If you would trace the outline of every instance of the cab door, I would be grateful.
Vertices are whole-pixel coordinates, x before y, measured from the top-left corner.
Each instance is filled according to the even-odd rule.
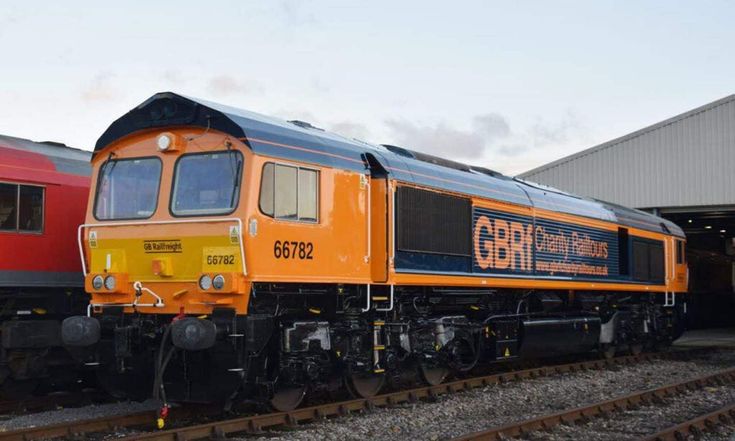
[[[684,239],[674,238],[674,276],[675,291],[680,292],[684,292],[688,290],[688,267],[686,255],[686,243]]]
[[[369,185],[370,203],[369,213],[370,245],[369,259],[372,283],[385,283],[388,279],[388,214],[389,196],[388,173],[376,159],[370,154],[366,154],[366,160],[370,169]]]

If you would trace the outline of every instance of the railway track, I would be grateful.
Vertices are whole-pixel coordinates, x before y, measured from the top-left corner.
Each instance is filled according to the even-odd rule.
[[[680,441],[686,439],[690,435],[698,439],[704,431],[711,430],[720,424],[732,424],[735,419],[735,404],[731,404],[709,413],[698,416],[682,423],[667,428],[661,431],[643,439],[642,441]]]
[[[533,431],[546,431],[558,425],[582,421],[596,417],[605,416],[613,412],[622,411],[640,405],[646,405],[669,396],[677,395],[689,391],[703,388],[709,385],[715,385],[735,382],[735,368],[730,368],[692,379],[666,385],[657,388],[636,392],[620,397],[533,418],[496,427],[455,438],[453,441],[496,441],[519,437]],[[646,439],[655,440],[671,440],[680,441],[682,434],[694,433],[708,425],[707,421],[713,424],[715,419],[719,419],[720,415],[735,416],[735,406],[729,406],[719,412],[715,412],[665,430]]]
[[[434,386],[427,386],[387,393],[366,399],[359,399],[323,404],[284,412],[250,415],[201,424],[185,425],[167,430],[138,433],[121,439],[132,440],[170,440],[174,441],[213,438],[221,438],[233,433],[256,433],[268,428],[297,425],[301,423],[321,420],[331,417],[344,416],[354,412],[368,411],[375,408],[435,399],[439,396],[500,383],[585,370],[603,369],[608,367],[634,364],[655,359],[677,359],[695,356],[703,351],[696,349],[684,351],[673,351],[623,356],[610,359],[599,359],[532,368],[457,380]],[[156,417],[155,412],[141,412],[133,414],[92,419],[71,423],[65,423],[0,432],[0,441],[11,440],[25,441],[66,437],[79,439],[90,433],[116,431],[122,428],[149,430],[153,428]],[[201,408],[183,407],[172,409],[169,419],[171,423],[201,414]]]

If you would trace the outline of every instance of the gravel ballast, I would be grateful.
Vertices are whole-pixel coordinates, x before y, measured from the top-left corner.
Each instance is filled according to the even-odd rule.
[[[735,352],[730,351],[716,353],[689,361],[659,360],[628,366],[619,366],[607,369],[577,372],[496,385],[441,397],[437,402],[410,404],[378,409],[372,412],[310,424],[284,431],[269,431],[258,437],[240,438],[259,441],[292,440],[308,441],[315,440],[360,440],[369,439],[395,441],[408,439],[419,440],[444,440],[496,426],[601,401],[634,392],[681,381],[735,365]]]
[[[436,402],[422,402],[391,407],[291,428],[282,428],[238,439],[266,441],[289,440],[362,440],[366,439],[385,440],[443,440],[504,424],[612,398],[634,392],[680,381],[735,366],[735,351],[720,351],[687,361],[658,359],[627,366],[615,366],[600,370],[581,371],[495,385],[440,397]],[[116,403],[63,409],[12,417],[0,423],[0,432],[26,427],[65,423],[111,415],[127,414],[156,409],[158,404],[152,400],[142,403]],[[546,433],[540,433],[536,439],[545,439]],[[117,436],[131,433],[122,430]]]
[[[564,425],[558,426],[549,432],[533,432],[523,439],[534,441],[548,440],[553,441],[586,440],[591,441],[615,441],[638,440],[647,435],[653,434],[691,419],[714,411],[724,406],[735,402],[735,385],[724,385],[726,386],[707,387],[663,399],[661,403],[651,405],[641,406],[636,409],[612,413],[609,418],[592,418],[586,424]],[[722,433],[726,432],[729,428],[723,427]]]

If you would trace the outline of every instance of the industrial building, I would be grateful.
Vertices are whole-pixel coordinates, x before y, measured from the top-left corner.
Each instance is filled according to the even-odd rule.
[[[680,225],[687,235],[690,276],[690,292],[696,293],[701,300],[692,304],[694,321],[698,324],[707,326],[735,324],[735,94],[618,138],[523,173],[519,177],[581,195],[653,212]]]

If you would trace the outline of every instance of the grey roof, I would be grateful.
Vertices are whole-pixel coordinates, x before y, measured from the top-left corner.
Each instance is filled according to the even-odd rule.
[[[554,186],[568,191],[633,207],[646,208],[722,205],[735,204],[735,174],[732,169],[735,162],[735,94],[721,99],[621,137],[552,162],[518,175],[526,179]]]
[[[91,176],[91,171],[90,161],[92,153],[91,152],[73,148],[61,143],[47,141],[41,142],[36,142],[26,139],[4,135],[0,135],[0,147],[4,147],[36,153],[43,155],[49,159],[54,165],[58,172],[83,176]]]
[[[372,144],[334,134],[299,121],[285,121],[251,112],[169,92],[163,92],[153,96],[115,121],[100,137],[95,148],[95,155],[121,139],[143,130],[160,129],[173,126],[196,126],[220,131],[243,140],[257,154],[345,169],[366,172],[372,160],[376,162],[396,180],[491,199],[630,225],[654,231],[669,231],[682,236],[681,230],[672,225],[670,229],[666,227],[667,221],[648,214],[618,218],[615,211],[601,202],[570,195],[551,188],[535,186],[480,167],[475,167],[405,149],[400,147]]]

